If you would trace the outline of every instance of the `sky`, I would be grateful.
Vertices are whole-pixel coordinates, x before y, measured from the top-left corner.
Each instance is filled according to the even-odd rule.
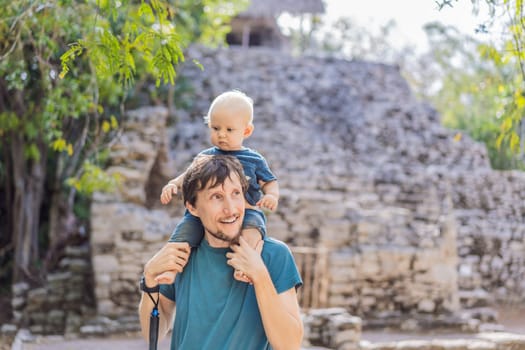
[[[412,44],[423,50],[426,45],[426,36],[422,28],[427,22],[437,21],[449,25],[453,25],[463,33],[475,35],[475,30],[485,17],[472,15],[471,0],[452,1],[453,7],[446,7],[439,11],[435,0],[323,0],[325,4],[325,18],[329,21],[334,21],[339,17],[351,17],[357,25],[369,28],[378,28],[389,20],[394,19],[396,23],[398,44],[401,48],[405,44]]]

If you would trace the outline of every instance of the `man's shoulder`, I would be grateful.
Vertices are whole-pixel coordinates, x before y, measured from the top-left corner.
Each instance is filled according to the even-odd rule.
[[[291,251],[288,245],[282,241],[279,240],[271,237],[266,237],[265,236],[264,241],[263,253],[268,252],[271,256],[275,255],[279,255],[284,256],[288,254],[291,255]]]
[[[291,250],[288,245],[281,241],[267,236],[264,240],[262,255],[263,260],[266,265],[278,293],[281,293],[294,287],[296,288],[300,286],[302,282],[298,268]]]
[[[282,249],[283,248],[289,250],[289,248],[287,244],[280,240],[275,238],[266,236],[264,239],[264,244],[267,245],[278,247]]]

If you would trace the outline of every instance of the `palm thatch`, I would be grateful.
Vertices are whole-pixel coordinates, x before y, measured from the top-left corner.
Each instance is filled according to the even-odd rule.
[[[248,8],[239,15],[242,17],[275,17],[284,12],[287,12],[293,15],[298,15],[307,13],[314,14],[320,14],[325,12],[324,4],[322,0],[252,0]]]

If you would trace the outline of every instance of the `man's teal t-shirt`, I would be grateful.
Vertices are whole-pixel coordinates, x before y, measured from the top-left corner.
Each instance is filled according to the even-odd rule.
[[[199,247],[193,248],[188,262],[182,274],[177,275],[174,285],[161,285],[161,294],[176,302],[176,313],[172,336],[171,350],[201,350],[205,349],[222,350],[236,350],[240,349],[255,350],[271,349],[265,334],[255,295],[254,289],[252,285],[234,280],[232,267],[226,264],[226,254],[230,248],[211,248],[204,238]],[[277,292],[280,293],[294,287],[299,287],[302,283],[296,264],[288,247],[280,241],[265,237],[262,257],[267,267]]]

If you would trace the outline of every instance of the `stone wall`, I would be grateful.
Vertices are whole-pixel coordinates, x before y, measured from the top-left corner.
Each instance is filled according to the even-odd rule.
[[[525,179],[524,173],[516,171],[500,172],[485,170],[471,175],[467,173],[454,173],[449,175],[454,185],[453,200],[455,208],[455,213],[459,236],[458,245],[458,253],[460,260],[458,271],[458,279],[460,287],[466,291],[477,291],[483,299],[484,291],[489,292],[487,297],[498,301],[519,303],[524,301],[525,291],[525,191],[524,183]]]
[[[122,187],[114,194],[95,194],[91,208],[91,241],[97,311],[99,315],[114,317],[136,313],[139,298],[138,281],[145,263],[167,240],[174,221],[167,210],[149,210],[147,203],[152,201],[153,192],[158,197],[157,191],[149,191],[151,187],[157,189],[155,173],[165,154],[164,150],[166,138],[165,129],[167,117],[167,109],[160,107],[147,107],[128,112],[128,119],[123,125],[123,135],[112,147],[110,165],[108,171],[121,173]]]
[[[25,282],[14,284],[12,288],[12,294],[13,324],[3,325],[0,333],[11,333],[16,331],[18,327],[24,327],[36,334],[57,334],[75,332],[84,324],[86,319],[94,317],[94,304],[93,293],[88,292],[92,287],[92,269],[89,262],[90,249],[88,244],[66,247],[57,270],[47,275],[45,285],[36,288]]]
[[[162,208],[157,199],[163,182],[183,171],[197,151],[209,146],[207,131],[201,120],[212,99],[225,90],[239,88],[255,99],[255,133],[244,144],[264,154],[279,179],[282,195],[278,211],[268,217],[269,233],[293,246],[312,246],[330,249],[328,306],[345,308],[353,314],[373,318],[417,313],[435,315],[459,312],[461,301],[472,304],[482,296],[494,295],[501,299],[524,298],[524,255],[525,175],[519,172],[491,171],[484,147],[465,136],[459,138],[439,125],[439,117],[433,109],[415,99],[396,67],[379,64],[318,58],[296,58],[266,49],[232,50],[190,50],[188,58],[197,58],[205,67],[203,71],[189,62],[179,72],[179,86],[190,86],[191,90],[178,93],[189,109],[176,111],[176,121],[169,120],[163,108],[146,108],[131,112],[134,121],[126,124],[122,140],[114,149],[112,170],[124,174],[125,186],[118,195],[96,197],[92,209],[92,242],[98,312],[109,315],[135,313],[138,300],[137,280],[146,259],[166,240],[182,212],[181,203]]]

